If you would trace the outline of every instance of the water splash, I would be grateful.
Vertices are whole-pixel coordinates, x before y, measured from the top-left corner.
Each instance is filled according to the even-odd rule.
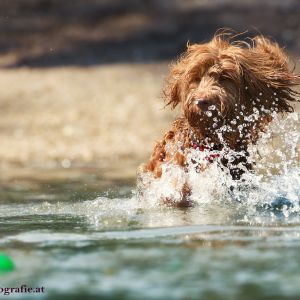
[[[249,151],[250,155],[247,160],[255,165],[253,173],[246,170],[241,180],[233,180],[226,168],[221,168],[220,159],[226,155],[230,158],[234,152],[225,146],[219,157],[211,162],[207,160],[208,153],[192,149],[187,158],[189,163],[188,172],[177,166],[168,163],[163,166],[161,178],[155,179],[149,174],[144,175],[142,179],[142,192],[139,197],[141,201],[145,201],[152,206],[160,205],[163,198],[170,198],[175,203],[181,200],[182,194],[182,186],[186,181],[192,190],[190,198],[196,205],[219,205],[231,203],[238,203],[242,206],[247,208],[248,214],[264,207],[270,211],[281,211],[287,216],[292,212],[299,212],[300,188],[299,145],[300,138],[298,113],[291,113],[283,117],[274,113],[272,123],[266,132],[262,133],[258,143],[250,147]],[[196,169],[191,161],[204,166],[201,172]],[[255,111],[253,117],[255,118]]]

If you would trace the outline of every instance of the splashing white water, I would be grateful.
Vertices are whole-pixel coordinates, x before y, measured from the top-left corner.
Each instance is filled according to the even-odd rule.
[[[227,148],[222,150],[219,157],[212,162],[208,162],[207,157],[209,154],[204,151],[202,152],[192,149],[187,158],[189,162],[193,161],[204,166],[202,171],[198,172],[192,163],[189,163],[188,172],[185,172],[181,167],[170,164],[164,164],[161,178],[155,179],[149,174],[144,175],[142,179],[142,199],[152,206],[159,205],[163,199],[171,199],[176,203],[182,199],[182,185],[187,182],[191,190],[190,200],[195,203],[202,205],[208,203],[220,203],[236,201],[251,207],[263,206],[266,207],[273,207],[280,209],[290,208],[294,211],[299,210],[300,190],[299,143],[300,138],[298,117],[297,113],[291,113],[284,117],[274,114],[272,123],[266,132],[262,134],[257,144],[251,146],[249,150],[250,154],[248,161],[254,164],[255,168],[253,173],[248,171],[242,176],[242,180],[233,180],[227,168],[221,168],[220,158],[229,153],[229,158],[232,151]],[[240,164],[239,168],[244,168]]]

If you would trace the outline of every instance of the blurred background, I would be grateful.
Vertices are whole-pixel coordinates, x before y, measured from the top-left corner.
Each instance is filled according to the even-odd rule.
[[[148,158],[155,140],[159,139],[177,113],[165,108],[160,96],[164,78],[168,71],[168,64],[184,50],[187,42],[204,42],[209,40],[218,28],[231,28],[238,32],[248,31],[249,37],[259,33],[272,37],[294,58],[296,65],[300,56],[300,2],[296,0],[246,0],[240,1],[226,0],[86,0],[11,0],[0,2],[0,177],[3,182],[17,177],[28,176],[27,170],[37,170],[51,177],[51,170],[88,170],[92,173],[99,172],[109,178],[134,178],[137,165]]]

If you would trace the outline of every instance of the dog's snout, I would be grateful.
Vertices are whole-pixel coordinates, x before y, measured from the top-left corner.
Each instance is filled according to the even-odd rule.
[[[195,105],[202,110],[205,109],[207,109],[209,105],[209,100],[208,100],[205,98],[197,98],[195,101]]]

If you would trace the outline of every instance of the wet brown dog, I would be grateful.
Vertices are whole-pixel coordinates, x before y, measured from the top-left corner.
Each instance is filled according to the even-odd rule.
[[[229,159],[224,156],[220,159],[222,166],[228,169],[233,179],[240,180],[245,170],[251,170],[252,166],[247,160],[248,153],[247,149],[249,144],[254,143],[258,140],[260,134],[272,120],[274,113],[292,112],[293,108],[289,103],[297,101],[298,93],[292,90],[293,86],[300,84],[300,77],[289,70],[287,56],[277,44],[262,36],[257,36],[248,43],[241,41],[233,41],[231,34],[222,33],[216,35],[209,43],[189,45],[186,51],[176,63],[172,66],[164,92],[166,104],[172,107],[181,106],[182,116],[173,123],[171,128],[155,146],[149,162],[140,166],[139,171],[139,176],[149,172],[156,178],[161,177],[163,164],[173,164],[183,167],[187,172],[190,162],[200,171],[207,168],[208,164],[200,164],[186,159],[192,148],[206,153],[206,159],[209,163],[219,156],[218,152],[225,148],[234,150],[234,155]],[[188,198],[191,190],[186,182],[182,187],[182,201],[177,205],[188,205]]]

